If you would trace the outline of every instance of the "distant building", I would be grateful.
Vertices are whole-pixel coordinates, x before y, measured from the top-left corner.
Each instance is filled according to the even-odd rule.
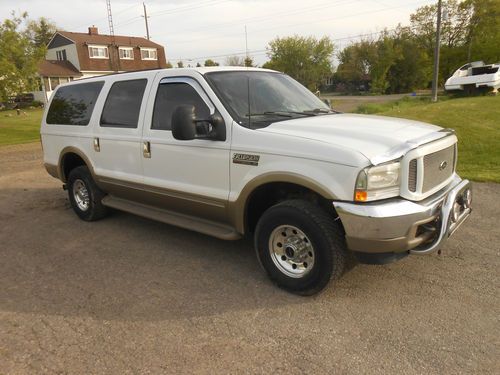
[[[40,78],[40,86],[38,91],[33,93],[36,100],[47,102],[53,90],[61,83],[83,78],[119,72],[147,69],[166,68],[166,58],[163,46],[141,37],[103,35],[98,33],[97,27],[88,27],[88,33],[81,33],[62,31],[57,31],[49,42],[45,59],[39,66],[38,71]]]

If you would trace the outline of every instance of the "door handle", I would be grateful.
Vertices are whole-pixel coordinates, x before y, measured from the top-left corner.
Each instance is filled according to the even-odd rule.
[[[93,140],[93,145],[94,149],[96,152],[100,152],[100,145],[99,138],[95,137]]]
[[[151,158],[151,154],[150,143],[149,141],[144,141],[143,144],[143,154],[144,158]]]

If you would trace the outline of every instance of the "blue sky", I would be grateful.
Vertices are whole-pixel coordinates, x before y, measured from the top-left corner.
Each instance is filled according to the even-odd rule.
[[[226,55],[239,53],[243,56],[245,49],[245,24],[247,28],[248,49],[255,62],[261,64],[266,61],[266,47],[269,41],[278,36],[282,37],[296,34],[307,36],[311,35],[319,37],[326,35],[334,39],[337,50],[356,39],[356,35],[376,33],[386,28],[393,29],[398,23],[407,24],[411,13],[420,6],[431,4],[436,1],[422,0],[287,0],[176,0],[162,1],[146,0],[149,20],[151,39],[165,46],[168,60],[176,63],[180,58],[187,64],[194,65],[210,57],[223,63]],[[89,25],[97,25],[100,33],[109,33],[105,0],[75,0],[67,1],[45,0],[0,0],[0,12],[5,18],[12,11],[28,11],[31,18],[48,17],[59,27],[68,31],[86,32]],[[142,1],[128,0],[111,0],[115,34],[124,35],[145,36],[145,30]]]

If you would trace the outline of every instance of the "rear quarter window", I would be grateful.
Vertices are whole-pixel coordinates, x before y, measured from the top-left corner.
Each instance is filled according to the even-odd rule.
[[[57,125],[73,125],[84,126],[88,125],[97,99],[104,83],[103,81],[75,84],[67,86],[61,87],[56,91],[50,105],[46,119],[46,124]]]
[[[105,127],[114,127],[137,128],[140,110],[147,81],[147,79],[138,79],[136,80],[118,81],[113,84],[110,90],[103,109],[100,122],[100,126]]]

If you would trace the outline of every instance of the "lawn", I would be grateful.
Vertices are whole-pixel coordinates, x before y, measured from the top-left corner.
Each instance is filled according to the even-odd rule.
[[[33,142],[39,140],[40,125],[43,112],[43,109],[23,109],[20,115],[17,115],[16,111],[12,110],[6,111],[0,111],[0,146]]]
[[[458,172],[462,177],[477,181],[488,181],[500,183],[500,96],[482,96],[477,97],[450,99],[442,98],[436,103],[430,102],[428,98],[406,98],[398,101],[380,104],[368,104],[358,107],[357,112],[405,118],[427,122],[447,128],[455,129],[459,140]]]

